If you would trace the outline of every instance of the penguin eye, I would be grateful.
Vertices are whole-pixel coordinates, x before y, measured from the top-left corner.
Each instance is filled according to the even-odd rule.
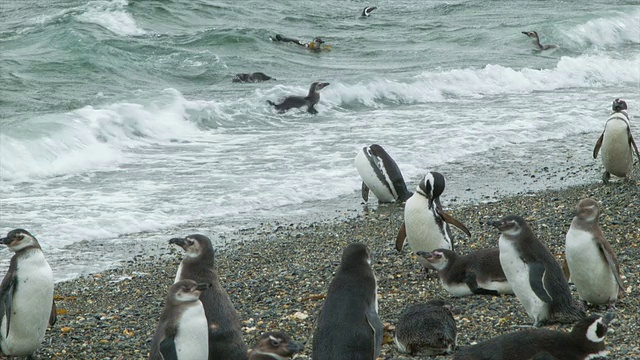
[[[280,345],[280,340],[276,339],[273,339],[272,337],[271,341],[271,345],[275,347],[276,347]]]
[[[194,244],[194,241],[191,239],[186,239],[186,243],[190,246]]]
[[[20,241],[23,240],[25,236],[23,235],[25,234],[17,234],[16,236],[16,240]]]

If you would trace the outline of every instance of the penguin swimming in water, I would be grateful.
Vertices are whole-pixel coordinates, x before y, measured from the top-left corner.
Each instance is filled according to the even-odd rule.
[[[237,74],[233,77],[232,82],[251,82],[249,83],[260,82],[270,80],[277,80],[261,72],[255,72],[253,73],[243,73]]]
[[[249,355],[249,360],[284,360],[292,358],[297,353],[305,349],[302,345],[296,342],[285,332],[264,332],[261,336],[252,350]]]
[[[558,47],[555,45],[542,45],[539,40],[539,37],[536,31],[523,31],[522,34],[524,34],[531,38],[533,43],[539,51],[553,49]]]
[[[431,356],[450,353],[456,348],[457,327],[451,311],[451,307],[441,300],[432,300],[426,303],[415,304],[404,310],[397,322],[394,341],[399,351],[403,353],[407,353],[413,356],[419,355],[426,356]]]
[[[502,233],[499,239],[500,261],[503,270],[515,294],[533,321],[536,327],[548,322],[572,323],[581,319],[585,316],[574,304],[568,283],[558,262],[544,244],[538,240],[527,223],[521,216],[509,215],[497,221],[492,221],[488,224],[495,227]]]
[[[408,190],[401,172],[399,168],[395,162],[385,150],[380,145],[374,144],[373,145],[362,148],[355,158],[355,166],[362,180],[362,197],[366,203],[368,200],[369,189],[374,193],[380,203],[388,203],[397,201],[404,202],[414,194]]]
[[[593,151],[593,159],[597,158],[598,153],[602,148],[602,162],[605,168],[602,179],[605,184],[609,181],[611,174],[620,177],[624,177],[628,179],[631,176],[633,164],[633,151],[635,150],[636,155],[640,161],[640,153],[631,133],[630,120],[627,110],[627,105],[625,101],[620,99],[615,99],[612,106],[613,111],[607,121],[603,132],[597,141]]]
[[[611,246],[606,240],[598,222],[600,211],[598,201],[588,198],[580,201],[577,207],[577,212],[566,235],[566,257],[572,280],[578,291],[579,296],[582,301],[599,305],[607,303],[611,309],[618,297],[618,292],[624,292],[624,287],[620,277],[618,260]]]
[[[175,282],[186,279],[194,280],[199,283],[210,283],[211,287],[201,292],[200,297],[209,326],[209,360],[222,359],[234,360],[247,358],[247,349],[242,337],[241,328],[237,313],[226,291],[220,282],[214,263],[214,250],[209,238],[199,233],[182,238],[173,238],[169,242],[183,248],[186,254],[180,264],[176,275]]]
[[[513,294],[513,291],[501,267],[499,256],[499,248],[494,248],[477,250],[466,255],[457,255],[454,251],[446,249],[437,249],[431,252],[418,251],[416,255],[426,259],[433,268],[437,270],[443,287],[453,296],[484,295]]]
[[[0,354],[11,357],[19,356],[31,359],[43,342],[48,324],[54,326],[57,317],[55,304],[53,298],[54,289],[53,274],[51,269],[35,236],[23,229],[16,229],[9,232],[5,238],[0,239],[0,243],[5,245],[15,253],[11,259],[8,271],[0,286]]]
[[[605,316],[593,315],[582,319],[575,324],[571,332],[546,329],[529,329],[507,333],[473,345],[459,349],[455,354],[454,360],[529,360],[535,355],[537,359],[583,360],[606,355],[604,340],[607,332],[607,328],[614,316],[614,312],[609,312]]]
[[[429,252],[440,248],[454,250],[453,239],[448,224],[453,224],[470,237],[470,232],[462,223],[444,212],[439,198],[445,188],[445,179],[443,175],[437,172],[430,172],[420,181],[415,192],[406,202],[404,212],[404,222],[401,226],[396,241],[396,250],[401,252],[406,238],[413,253],[421,251]],[[425,258],[418,257],[418,261],[427,269],[434,269]]]
[[[208,325],[203,306],[199,299],[201,292],[209,288],[212,284],[204,283],[199,284],[192,280],[180,280],[170,287],[151,346],[150,360],[208,360]]]
[[[274,106],[279,113],[283,113],[288,110],[292,108],[299,108],[305,106],[307,107],[307,112],[314,114],[318,113],[314,106],[319,102],[320,96],[318,91],[329,85],[331,83],[321,82],[313,82],[310,87],[307,96],[288,96],[282,100],[283,101],[277,104],[267,99],[268,104]]]
[[[377,282],[371,266],[371,259],[369,251],[366,245],[359,243],[351,243],[345,247],[339,268],[329,286],[326,299],[320,311],[313,337],[312,359],[350,360],[357,359],[375,359],[380,354],[381,350],[384,327],[378,315]]]
[[[318,37],[314,38],[311,42],[307,43],[297,39],[286,37],[277,33],[275,36],[270,38],[270,40],[275,41],[281,42],[290,43],[304,47],[309,50],[313,52],[327,51],[331,50],[331,45],[326,44],[322,38]]]
[[[378,8],[374,6],[368,6],[364,8],[361,14],[362,17],[369,17],[372,12]]]

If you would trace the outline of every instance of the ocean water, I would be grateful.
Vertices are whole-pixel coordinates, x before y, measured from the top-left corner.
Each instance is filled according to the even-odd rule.
[[[398,0],[391,2],[280,0],[265,1],[161,0],[34,1],[0,1],[0,232],[23,227],[38,237],[59,281],[105,268],[134,256],[127,245],[163,244],[171,237],[200,231],[220,242],[226,233],[270,219],[305,216],[314,220],[334,216],[345,208],[361,209],[360,180],[352,162],[359,148],[375,142],[383,146],[397,162],[411,188],[429,170],[442,171],[449,180],[445,197],[474,202],[491,196],[492,191],[517,192],[600,180],[598,162],[591,159],[591,150],[605,123],[613,98],[627,99],[632,117],[640,106],[640,6],[638,1],[494,1],[478,0],[454,1]],[[305,94],[312,81],[327,81],[315,116],[299,110],[278,114],[266,103],[290,94]],[[269,38],[277,33],[307,41],[318,35],[333,47],[331,52],[311,53],[295,45],[270,42]],[[255,84],[231,83],[234,73],[261,71],[278,80]],[[537,30],[543,43],[557,44],[559,48],[538,53],[522,31]],[[594,170],[563,177],[563,170],[579,165]],[[379,6],[368,19],[359,16],[366,5]],[[11,252],[1,249],[0,267],[7,268]],[[531,180],[538,171],[555,173],[545,181]]]

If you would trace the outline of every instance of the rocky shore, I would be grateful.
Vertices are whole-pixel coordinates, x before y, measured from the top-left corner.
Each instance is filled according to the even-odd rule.
[[[530,319],[514,296],[453,298],[445,292],[435,275],[422,273],[407,248],[400,254],[394,248],[395,237],[402,220],[402,206],[379,206],[357,213],[346,213],[332,221],[301,224],[265,223],[233,234],[236,244],[216,253],[217,270],[242,320],[245,340],[251,347],[261,332],[277,329],[289,332],[294,339],[303,343],[309,340],[324,294],[338,264],[343,247],[350,242],[363,242],[369,246],[374,256],[372,265],[378,277],[380,317],[388,326],[381,359],[405,359],[392,342],[392,329],[403,309],[414,303],[440,297],[455,306],[459,346],[465,346],[510,331],[518,331],[513,326],[530,324]],[[182,255],[181,249],[172,248],[167,242],[165,256],[141,256],[119,268],[57,284],[55,292],[59,311],[58,322],[47,334],[45,343],[37,355],[43,359],[147,359],[149,347],[167,290],[172,281]],[[620,182],[607,185],[595,184],[514,196],[494,202],[474,205],[457,205],[447,211],[466,225],[473,235],[470,239],[454,227],[457,251],[465,253],[473,249],[497,246],[499,233],[484,223],[509,214],[519,214],[527,219],[537,235],[560,259],[564,248],[564,238],[570,224],[575,206],[581,198],[591,197],[602,202],[601,227],[619,258],[626,295],[617,302],[616,317],[611,326],[606,340],[612,359],[640,359],[640,247],[640,181]],[[310,343],[298,359],[310,359]],[[589,308],[588,312],[602,312],[602,308]],[[552,328],[571,329],[565,325]]]

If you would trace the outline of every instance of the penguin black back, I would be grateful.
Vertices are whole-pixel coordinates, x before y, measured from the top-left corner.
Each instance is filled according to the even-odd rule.
[[[456,344],[457,329],[455,321],[448,305],[443,300],[432,300],[426,303],[415,304],[405,309],[398,320],[394,340],[398,348],[401,352],[408,353],[412,355],[435,355],[449,353],[455,348]]]
[[[359,243],[351,243],[343,251],[341,263],[329,287],[326,299],[320,311],[313,337],[313,345],[312,358],[318,360],[330,359],[335,360],[375,359],[381,351],[383,326],[377,314],[376,278],[371,268],[369,251],[366,245]]]

